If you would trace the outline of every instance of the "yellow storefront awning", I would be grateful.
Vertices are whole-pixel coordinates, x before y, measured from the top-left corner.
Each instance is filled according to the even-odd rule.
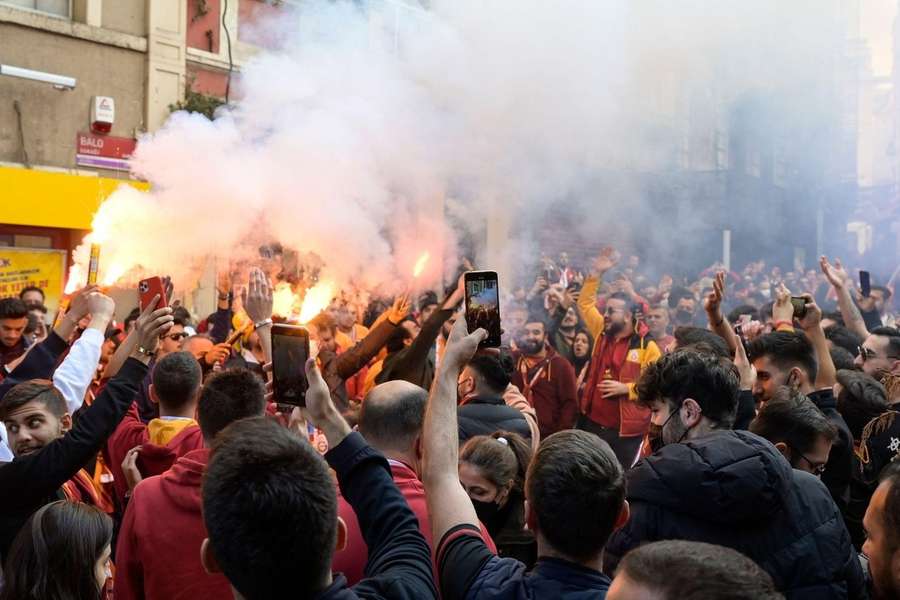
[[[126,184],[141,190],[149,190],[150,184],[133,180],[86,176],[64,173],[0,166],[0,223],[8,224],[90,230],[92,218],[102,201],[121,185]]]

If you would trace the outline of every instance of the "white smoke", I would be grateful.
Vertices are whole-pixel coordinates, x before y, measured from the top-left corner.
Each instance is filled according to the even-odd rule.
[[[311,1],[258,28],[257,37],[280,41],[275,49],[263,51],[244,68],[235,83],[237,101],[211,122],[199,115],[175,113],[161,130],[140,140],[134,170],[154,184],[149,194],[121,188],[102,205],[96,222],[103,238],[102,266],[134,277],[169,272],[181,286],[192,285],[207,259],[252,259],[259,245],[273,240],[302,253],[315,253],[324,260],[323,278],[369,288],[409,279],[416,259],[426,250],[434,258],[421,283],[434,284],[457,264],[457,236],[445,222],[443,208],[480,240],[493,203],[525,223],[539,221],[549,205],[570,202],[580,237],[632,238],[614,220],[627,210],[640,215],[647,204],[640,186],[601,187],[608,172],[642,172],[670,167],[687,96],[697,91],[728,99],[755,85],[790,92],[789,84],[802,85],[809,65],[815,61],[817,14],[838,3],[806,0],[639,2],[623,0],[433,0],[427,10],[403,8],[398,4]],[[535,261],[538,251],[514,232],[503,251],[516,252],[518,262]],[[700,215],[669,231],[680,236],[704,225]],[[480,267],[487,268],[506,257],[485,255],[481,246]],[[87,249],[76,252],[76,263],[87,264]]]

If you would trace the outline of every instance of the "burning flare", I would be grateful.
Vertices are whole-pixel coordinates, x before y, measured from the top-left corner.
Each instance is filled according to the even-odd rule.
[[[295,304],[297,304],[298,298],[294,293],[289,283],[285,282],[279,282],[275,287],[273,294],[273,314],[283,317],[288,318],[294,313]]]
[[[321,281],[306,292],[299,315],[298,320],[301,324],[307,323],[326,308],[331,301],[334,295],[335,287],[333,283],[329,281]]]
[[[418,259],[415,264],[413,272],[413,277],[417,278],[421,275],[425,268],[430,258],[430,253],[426,250]]]

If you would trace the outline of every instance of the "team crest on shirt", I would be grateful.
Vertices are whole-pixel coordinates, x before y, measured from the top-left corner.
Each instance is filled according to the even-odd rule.
[[[639,362],[640,360],[639,351],[635,349],[629,351],[627,358],[628,361],[633,362]]]

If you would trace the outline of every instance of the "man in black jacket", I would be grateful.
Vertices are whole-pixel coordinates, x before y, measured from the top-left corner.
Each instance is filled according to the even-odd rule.
[[[641,461],[626,474],[631,517],[624,528],[614,533],[606,547],[603,570],[612,575],[620,559],[630,550],[646,542],[668,539],[708,542],[733,548],[755,560],[767,572],[788,599],[828,599],[865,598],[865,584],[862,570],[839,511],[821,481],[811,474],[794,469],[770,442],[747,431],[730,431],[737,407],[739,383],[732,369],[715,358],[684,350],[665,356],[646,370],[638,384],[639,401],[652,409],[652,422],[662,427],[663,448]]]
[[[506,404],[503,395],[511,380],[497,357],[486,355],[477,355],[471,360],[459,375],[457,391],[459,406],[458,410],[459,436],[460,443],[477,435],[489,435],[496,431],[509,431],[520,434],[529,441],[531,437],[531,430],[523,414],[518,410]]]
[[[435,343],[445,322],[452,316],[455,309],[464,298],[464,278],[460,277],[457,288],[446,299],[440,308],[433,311],[421,326],[421,330],[414,338],[406,327],[397,327],[387,342],[388,356],[384,359],[382,368],[376,379],[376,384],[396,380],[404,380],[428,390],[432,383],[438,358],[435,351]]]
[[[216,437],[202,488],[203,515],[209,538],[202,543],[201,557],[208,572],[221,571],[231,583],[237,599],[262,600],[313,596],[321,600],[368,598],[424,600],[437,597],[432,571],[430,548],[419,530],[419,522],[393,481],[388,461],[368,444],[358,432],[353,432],[333,404],[329,390],[314,360],[306,362],[309,387],[306,397],[308,415],[327,437],[330,449],[325,456],[326,463],[306,440],[262,417],[235,422]],[[346,542],[346,527],[337,517],[337,498],[328,466],[335,470],[342,493],[355,511],[369,552],[364,579],[350,589],[344,576],[331,574],[333,550]]]
[[[172,320],[170,307],[154,311],[149,307],[138,320],[139,345],[116,376],[107,385],[93,404],[84,411],[69,430],[66,424],[48,409],[58,393],[48,381],[42,391],[30,384],[25,384],[31,397],[21,398],[17,387],[9,391],[0,404],[0,415],[9,430],[11,447],[18,448],[14,461],[0,465],[0,488],[9,492],[0,495],[0,556],[5,556],[14,537],[33,512],[45,504],[63,498],[59,488],[77,473],[101,448],[128,410],[161,335],[171,327]],[[88,299],[89,312],[96,318],[110,318],[114,309],[113,300],[95,291]],[[19,439],[31,435],[31,440]]]

